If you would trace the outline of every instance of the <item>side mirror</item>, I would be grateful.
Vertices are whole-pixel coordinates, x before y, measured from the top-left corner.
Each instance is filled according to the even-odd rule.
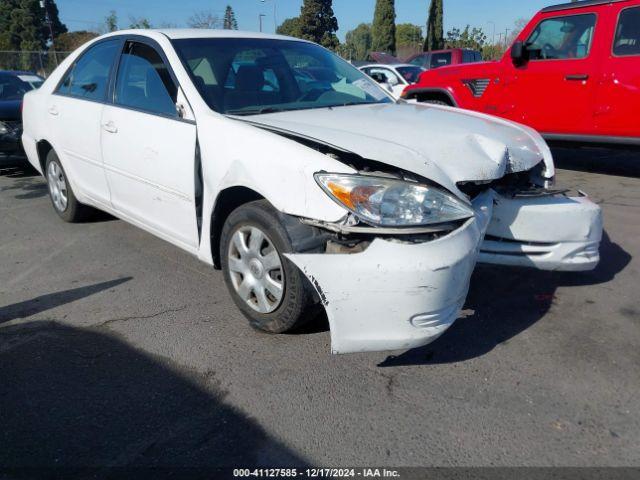
[[[511,51],[510,52],[513,63],[517,66],[522,65],[526,60],[526,47],[522,41],[515,41],[511,47]]]

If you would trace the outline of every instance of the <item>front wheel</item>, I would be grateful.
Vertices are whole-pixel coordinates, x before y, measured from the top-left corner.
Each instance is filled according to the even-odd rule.
[[[276,212],[266,200],[260,200],[243,205],[231,213],[224,225],[221,236],[221,263],[225,282],[236,304],[254,328],[271,333],[283,333],[301,325],[309,318],[307,309],[313,302],[312,290],[305,276],[282,254],[292,251],[291,241]]]

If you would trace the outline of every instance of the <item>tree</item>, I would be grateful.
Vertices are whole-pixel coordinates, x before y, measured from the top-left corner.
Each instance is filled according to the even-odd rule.
[[[152,28],[152,26],[150,22],[147,18],[143,17],[138,17],[130,16],[129,19],[130,23],[129,28],[132,29],[148,29]]]
[[[396,25],[396,53],[398,58],[406,58],[414,54],[420,53],[422,51],[424,40],[420,26],[408,23]]]
[[[362,23],[354,29],[347,32],[345,38],[345,43],[341,44],[338,50],[341,56],[346,59],[360,61],[366,60],[368,55],[371,50],[372,39],[371,34],[371,25],[369,24]]]
[[[422,29],[418,26],[413,24],[407,23],[402,24],[398,24],[396,27],[396,46],[405,45],[411,45],[418,44],[422,45],[424,40],[422,34]]]
[[[118,18],[115,10],[111,10],[109,14],[105,19],[104,23],[106,32],[113,32],[118,30]]]
[[[396,48],[396,42],[395,11],[394,0],[377,0],[376,3],[373,22],[371,30],[372,40],[372,50],[395,54]]]
[[[468,24],[462,32],[459,28],[453,28],[447,32],[447,37],[445,43],[445,48],[466,48],[476,50],[482,50],[482,48],[486,42],[487,38],[482,29],[474,27],[472,29]]]
[[[0,49],[7,50],[43,50],[51,40],[51,31],[53,31],[54,37],[67,31],[66,26],[60,22],[57,7],[54,0],[45,0],[44,4],[49,17],[45,13],[45,9],[41,8],[39,0],[0,0]]]
[[[444,48],[444,38],[443,15],[443,0],[431,0],[427,25],[427,32],[424,47],[424,51],[439,50]]]
[[[229,30],[238,30],[238,26],[234,11],[230,5],[227,5],[224,16],[223,24],[223,28]]]
[[[51,29],[56,38],[60,35],[68,31],[67,27],[60,21],[58,8],[54,0],[45,0],[44,4],[47,17],[49,21],[50,25],[46,24],[46,18],[45,20],[45,24],[41,26],[42,33],[47,43],[51,38]]]
[[[302,37],[300,25],[300,17],[292,17],[284,20],[282,24],[277,27],[276,32],[277,34],[290,36],[300,38]]]
[[[222,24],[218,16],[209,11],[202,11],[194,13],[187,21],[187,25],[191,28],[204,29],[213,29],[220,28]]]
[[[332,0],[304,0],[299,18],[300,38],[306,39],[320,44],[327,48],[335,49],[339,46],[339,41],[335,33],[338,29],[338,23],[332,8]]]
[[[72,32],[67,32],[60,35],[56,38],[55,45],[55,50],[59,52],[69,52],[73,51],[85,43],[97,37],[98,33],[87,31],[74,31]]]

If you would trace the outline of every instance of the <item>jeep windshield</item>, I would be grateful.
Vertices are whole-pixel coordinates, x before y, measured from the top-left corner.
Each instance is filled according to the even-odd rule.
[[[186,66],[197,89],[210,108],[220,113],[232,115],[252,115],[284,111],[379,103],[389,103],[394,102],[375,82],[347,62],[318,45],[301,41],[255,38],[198,38],[173,40],[174,45]]]

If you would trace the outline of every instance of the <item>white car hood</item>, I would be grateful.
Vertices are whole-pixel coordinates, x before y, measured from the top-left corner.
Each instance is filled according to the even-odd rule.
[[[505,173],[529,170],[544,159],[546,166],[545,176],[550,177],[554,175],[551,153],[541,136],[530,128],[490,116],[458,109],[421,104],[398,103],[366,105],[292,111],[242,117],[252,123],[313,139],[357,154],[364,158],[385,163],[423,176],[462,196],[455,183],[465,181],[483,181],[501,178]]]

